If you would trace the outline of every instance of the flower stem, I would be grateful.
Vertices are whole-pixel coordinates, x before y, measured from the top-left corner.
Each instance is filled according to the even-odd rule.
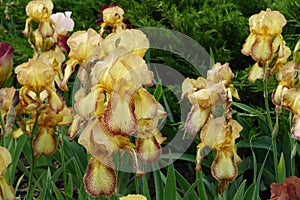
[[[269,129],[272,134],[272,138],[273,154],[273,162],[275,170],[276,180],[277,183],[279,178],[278,173],[278,159],[277,148],[276,139],[278,127],[278,116],[276,116],[276,127],[274,127],[276,129],[273,129],[273,124],[271,117],[269,105],[269,101],[268,88],[269,79],[267,76],[264,80],[264,97],[266,113],[267,121],[269,128]]]

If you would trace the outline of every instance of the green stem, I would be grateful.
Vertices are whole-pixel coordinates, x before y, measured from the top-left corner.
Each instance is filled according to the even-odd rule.
[[[61,163],[63,171],[63,181],[64,187],[66,190],[67,186],[67,177],[65,165],[65,157],[64,146],[64,142],[63,133],[62,135],[63,131],[61,131],[61,128],[60,130],[60,134],[59,132],[61,142],[61,146],[60,150],[61,154]]]
[[[2,117],[2,113],[0,109],[0,121],[2,130],[1,128],[2,133],[1,131],[0,134],[0,136],[4,136],[5,134],[5,126],[4,121]],[[1,146],[5,147],[5,141],[4,137],[0,137],[3,139],[1,141],[0,139],[1,143]]]
[[[271,117],[269,105],[268,85],[269,81],[268,77],[267,76],[264,80],[264,97],[266,112],[267,121],[269,128],[269,129],[272,134],[272,138],[273,154],[273,162],[275,170],[276,180],[277,183],[279,178],[278,173],[278,158],[277,149],[276,138],[277,134],[275,134],[277,131],[278,127],[275,127],[275,132],[273,129],[273,123]],[[276,120],[278,120],[278,118],[276,115]],[[275,122],[278,123],[278,122],[279,121]]]
[[[35,164],[35,158],[34,151],[32,148],[32,151],[30,163],[31,168],[30,169],[30,174],[29,178],[27,191],[27,195],[26,199],[31,200],[33,195],[34,189],[31,188],[34,176]],[[39,115],[38,110],[36,110],[37,114],[36,116],[34,125],[32,130],[32,134],[30,138],[30,146],[32,143],[33,139],[35,136],[38,130],[38,126],[37,123]]]

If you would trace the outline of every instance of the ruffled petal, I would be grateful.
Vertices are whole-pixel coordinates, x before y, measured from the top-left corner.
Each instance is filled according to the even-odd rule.
[[[117,181],[116,174],[113,168],[110,167],[105,165],[96,159],[92,157],[91,157],[89,161],[88,167],[86,172],[84,176],[84,183],[85,189],[87,193],[94,197],[104,196],[106,197],[110,197],[117,189]]]

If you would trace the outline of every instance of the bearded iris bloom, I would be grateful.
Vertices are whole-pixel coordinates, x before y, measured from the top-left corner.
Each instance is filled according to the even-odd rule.
[[[249,18],[250,34],[246,40],[241,51],[245,56],[251,56],[253,60],[257,61],[250,71],[249,76],[249,81],[254,82],[258,79],[264,78],[269,76],[270,70],[273,72],[284,63],[289,56],[290,52],[289,48],[285,46],[285,42],[281,34],[282,30],[286,23],[286,19],[284,17],[281,13],[277,11],[272,11],[269,7],[266,11],[262,11],[258,14],[253,15]]]
[[[237,165],[241,162],[241,160],[237,153],[237,149],[234,141],[239,137],[239,134],[242,129],[241,125],[231,117],[231,110],[232,96],[239,98],[238,94],[231,81],[234,75],[231,70],[228,63],[222,65],[218,62],[207,73],[207,79],[200,77],[197,80],[188,78],[182,83],[182,97],[188,99],[192,105],[191,111],[188,114],[185,124],[186,131],[193,135],[200,133],[201,142],[198,146],[196,161],[196,170],[200,172],[201,168],[200,165],[205,155],[205,149],[208,148],[216,152],[216,157],[211,167],[211,174],[220,182],[219,187],[219,192],[223,193],[229,183],[235,179],[238,173]],[[213,112],[213,108],[221,107],[225,107],[225,112],[220,116]]]
[[[78,73],[78,77],[83,86],[75,95],[76,102],[74,106],[76,112],[75,119],[68,132],[72,140],[76,136],[82,123],[87,124],[79,137],[78,141],[92,156],[89,162],[88,168],[84,177],[85,188],[88,193],[95,197],[102,195],[107,197],[112,195],[116,190],[116,174],[114,169],[113,156],[120,152],[127,152],[132,155],[133,162],[133,166],[136,170],[136,177],[140,176],[144,174],[141,168],[139,157],[145,164],[154,162],[161,156],[161,145],[165,140],[157,128],[158,121],[166,117],[166,113],[163,108],[149,92],[142,87],[147,86],[152,86],[153,73],[149,71],[143,57],[149,46],[149,42],[144,34],[138,30],[121,30],[111,33],[104,40],[99,34],[90,28],[87,32],[77,32],[72,35],[68,41],[70,48],[70,59],[66,63],[72,65],[78,64],[81,66]],[[130,140],[135,135],[135,144]]]
[[[57,95],[56,90],[53,84],[57,73],[57,67],[63,59],[54,51],[50,52],[44,52],[37,58],[30,59],[29,61],[16,67],[15,71],[17,75],[18,82],[23,85],[20,90],[20,101],[17,107],[18,112],[21,113],[31,114],[31,120],[28,120],[25,125],[25,131],[31,136],[35,122],[38,126],[38,130],[33,140],[33,147],[36,155],[51,155],[56,151],[57,145],[54,130],[54,126],[61,126],[70,125],[73,119],[72,110],[66,106],[62,99]]]

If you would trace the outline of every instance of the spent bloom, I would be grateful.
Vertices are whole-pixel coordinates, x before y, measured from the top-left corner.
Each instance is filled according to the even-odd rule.
[[[188,114],[185,124],[186,131],[193,135],[200,133],[201,142],[198,146],[198,150],[196,158],[196,169],[197,171],[201,170],[200,164],[205,155],[205,149],[207,147],[216,152],[216,157],[211,167],[212,175],[220,182],[219,187],[220,193],[224,192],[229,182],[234,180],[238,173],[237,165],[242,161],[237,154],[237,149],[234,141],[240,136],[239,134],[242,129],[241,125],[231,117],[231,110],[232,96],[238,98],[238,94],[231,81],[234,76],[230,68],[228,63],[222,65],[218,62],[207,73],[207,79],[200,77],[195,80],[189,78],[185,79],[182,85],[182,97],[188,99],[192,105],[191,111]],[[221,114],[215,113],[218,109],[226,112]]]
[[[12,59],[13,48],[12,47],[9,43],[5,42],[0,42],[0,88],[2,88],[10,77],[12,73],[13,60]]]

